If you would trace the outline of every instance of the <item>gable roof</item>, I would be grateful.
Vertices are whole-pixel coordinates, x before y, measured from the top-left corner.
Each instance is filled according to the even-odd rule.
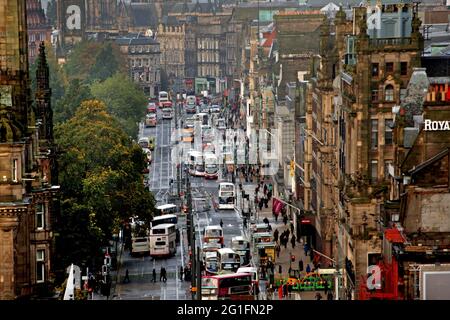
[[[414,168],[408,171],[408,173],[412,176],[416,174],[425,168],[434,163],[440,160],[449,154],[449,148],[446,148],[434,156],[423,162]]]

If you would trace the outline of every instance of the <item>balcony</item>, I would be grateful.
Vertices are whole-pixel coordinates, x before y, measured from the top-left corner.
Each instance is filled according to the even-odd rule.
[[[385,38],[373,39],[369,39],[369,44],[370,48],[376,50],[380,50],[384,47],[393,46],[408,46],[412,44],[412,39],[408,37],[409,38]]]

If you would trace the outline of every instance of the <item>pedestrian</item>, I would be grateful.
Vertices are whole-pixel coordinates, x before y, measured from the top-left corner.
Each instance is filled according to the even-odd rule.
[[[277,256],[278,259],[280,254],[281,249],[280,245],[277,243],[275,247],[276,252]]]
[[[305,243],[304,246],[304,250],[305,256],[308,256],[309,247],[308,243]]]
[[[272,196],[272,192],[270,189],[267,194],[268,200],[271,200]]]
[[[296,248],[295,247],[295,244],[296,240],[295,235],[292,235],[291,240],[292,249]]]
[[[327,294],[329,289],[328,285],[328,281],[325,281],[324,287],[324,291],[327,296]]]
[[[130,270],[126,269],[125,276],[123,282],[124,284],[126,280],[127,284],[128,283],[130,282],[129,275],[129,271]]]
[[[220,222],[220,226],[222,229],[223,225],[223,222],[221,218]]]
[[[277,213],[275,213],[275,222],[277,222],[279,214]]]
[[[303,260],[301,259],[299,259],[299,271],[302,272],[303,270],[303,266],[304,268],[303,264]]]
[[[183,278],[183,271],[184,271],[182,266],[180,266],[180,279],[182,282]]]
[[[330,290],[330,292],[328,292],[327,296],[327,300],[333,300],[333,294]]]
[[[285,248],[286,250],[287,248],[288,238],[289,237],[285,235],[283,240],[283,244]]]
[[[280,274],[282,274],[282,265],[280,264],[278,268],[279,275]]]
[[[322,298],[322,296],[319,291],[318,293],[317,291],[316,296],[316,300],[321,300]]]
[[[263,220],[264,223],[269,224],[269,221],[266,216]]]
[[[268,190],[268,188],[266,184],[264,183],[263,189],[265,196],[267,194]]]
[[[160,271],[160,280],[159,281],[161,282],[164,276],[163,270],[165,269],[161,266]]]
[[[292,222],[290,225],[292,234],[294,234],[294,225]]]
[[[167,280],[167,273],[165,268],[163,268],[163,282],[166,282]]]
[[[285,227],[287,225],[288,219],[286,215],[283,215],[283,220]]]
[[[264,202],[265,208],[268,208],[268,204],[269,200],[266,196],[266,198],[264,198]]]
[[[286,284],[288,283],[284,284],[283,289],[283,297],[287,297],[288,295],[288,284]]]
[[[259,207],[259,209],[261,212],[264,205],[263,199],[260,199],[262,200],[258,203]]]
[[[307,270],[305,270],[307,274],[311,272],[311,268],[309,264],[307,264],[306,269]]]
[[[278,242],[278,240],[279,232],[277,228],[274,232],[273,237],[274,235],[274,242]]]
[[[152,275],[152,282],[154,282],[155,284],[156,280],[156,272],[155,268],[153,268]]]
[[[247,218],[244,217],[243,222],[244,229],[245,228],[247,228]]]

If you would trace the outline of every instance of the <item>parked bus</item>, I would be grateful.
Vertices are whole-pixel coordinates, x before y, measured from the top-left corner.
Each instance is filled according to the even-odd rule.
[[[217,251],[219,270],[220,273],[233,273],[237,271],[240,266],[240,257],[238,253],[237,253],[233,250],[229,248],[222,248]]]
[[[176,228],[176,240],[177,244],[180,240],[180,237],[177,223],[178,221],[178,219],[176,215],[174,214],[165,214],[163,215],[154,217],[150,224],[151,224],[151,228],[153,228],[161,224],[174,224]]]
[[[236,237],[232,237],[231,244],[231,249],[238,253],[241,259],[241,265],[248,265],[250,262],[250,243],[244,237],[240,236],[234,236]]]
[[[205,170],[202,152],[191,150],[188,155],[189,159],[189,173],[193,176],[204,176],[205,174]]]
[[[216,225],[218,226],[206,226],[203,233],[203,242],[208,243],[212,242],[214,243],[218,243],[222,245],[223,245],[224,241],[223,240],[223,230],[220,226]]]
[[[233,273],[233,274],[206,276],[202,276],[202,283],[201,292],[202,300],[227,300],[231,299],[236,300],[253,300],[252,291],[252,275],[247,273]]]
[[[156,212],[158,216],[163,215],[176,214],[178,213],[178,209],[176,205],[174,204],[165,204],[156,207]]]
[[[131,256],[142,255],[148,254],[150,252],[150,248],[149,235],[148,226],[146,227],[144,222],[132,219],[131,226],[131,245],[130,254]]]
[[[173,224],[161,224],[154,227],[150,229],[150,256],[154,257],[173,256],[176,252],[176,226]]]
[[[218,160],[217,156],[212,153],[206,153],[205,156],[205,179],[217,179],[219,175],[219,169]]]
[[[225,182],[221,182],[219,185],[219,201],[218,208],[221,209],[229,209],[233,210],[235,207],[235,199],[236,195],[235,191],[235,187],[233,183]]]

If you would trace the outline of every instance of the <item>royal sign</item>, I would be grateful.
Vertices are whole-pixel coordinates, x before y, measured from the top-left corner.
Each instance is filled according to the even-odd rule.
[[[445,131],[450,130],[450,121],[433,121],[428,119],[424,121],[425,128],[424,126],[424,130],[426,131]]]

